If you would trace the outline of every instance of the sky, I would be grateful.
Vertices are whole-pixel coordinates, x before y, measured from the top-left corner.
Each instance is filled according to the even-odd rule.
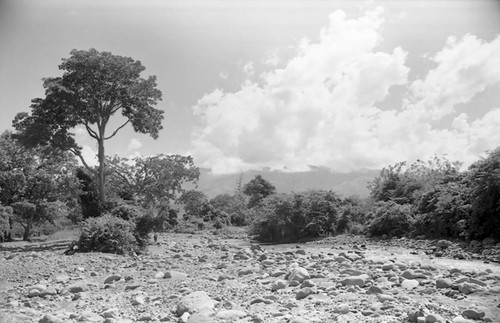
[[[126,127],[106,144],[106,154],[126,157],[171,154],[192,155],[197,166],[210,168],[214,174],[236,173],[253,169],[267,169],[292,172],[325,167],[337,173],[381,168],[397,162],[431,158],[436,155],[464,162],[465,167],[500,145],[500,1],[472,0],[333,1],[321,0],[221,0],[176,1],[170,0],[0,0],[0,131],[11,129],[12,120],[18,112],[29,112],[31,99],[43,96],[42,78],[63,75],[58,68],[62,58],[68,58],[72,49],[86,50],[92,48],[140,60],[146,69],[141,76],[156,75],[163,98],[156,107],[165,111],[164,127],[157,140]],[[83,129],[75,129],[75,135],[88,161],[95,159],[96,144]]]

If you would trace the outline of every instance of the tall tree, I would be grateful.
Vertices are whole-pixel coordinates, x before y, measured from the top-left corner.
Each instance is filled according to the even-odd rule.
[[[27,148],[18,143],[12,136],[11,132],[4,132],[0,137],[0,204],[13,207],[12,221],[20,223],[25,228],[24,239],[29,239],[31,229],[33,224],[53,221],[55,215],[59,214],[58,210],[66,203],[71,204],[72,199],[78,190],[78,184],[73,175],[72,169],[76,163],[75,158],[68,153],[55,150],[50,147],[39,146],[35,148]]]
[[[251,181],[244,185],[243,189],[243,193],[249,196],[250,198],[248,207],[251,208],[259,204],[261,200],[270,195],[276,193],[276,190],[274,186],[260,175],[256,175]]]
[[[118,131],[130,123],[136,132],[150,134],[155,140],[162,128],[161,123],[164,111],[154,108],[162,94],[156,87],[156,77],[141,78],[140,74],[145,68],[140,62],[130,58],[90,49],[91,50],[72,50],[70,58],[64,59],[59,69],[64,71],[62,77],[51,77],[44,79],[45,97],[32,100],[31,113],[18,113],[13,122],[13,126],[18,132],[18,137],[26,145],[50,144],[55,147],[70,151],[80,159],[83,165],[96,175],[99,191],[99,199],[103,204],[106,200],[105,183],[105,151],[104,142],[114,137]],[[81,148],[76,142],[72,130],[78,126],[83,126],[90,137],[96,140],[98,148],[98,170],[91,168],[82,156]],[[107,132],[112,116],[118,124],[111,133]],[[123,118],[116,117],[120,111]]]

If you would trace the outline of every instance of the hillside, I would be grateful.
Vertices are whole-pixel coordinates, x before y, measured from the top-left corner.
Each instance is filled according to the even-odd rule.
[[[209,196],[213,197],[219,194],[235,192],[240,176],[243,184],[247,183],[257,175],[261,175],[275,186],[278,192],[282,193],[299,192],[312,189],[332,190],[344,195],[357,195],[361,197],[366,197],[369,193],[367,185],[375,177],[379,174],[379,170],[370,170],[347,173],[338,173],[332,172],[326,169],[318,168],[311,171],[290,173],[266,170],[260,171],[250,171],[234,174],[215,175],[211,173],[209,169],[202,169],[198,185],[198,190],[202,191]]]

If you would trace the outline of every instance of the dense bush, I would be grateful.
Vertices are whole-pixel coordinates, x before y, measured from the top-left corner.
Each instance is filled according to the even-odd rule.
[[[134,221],[144,215],[144,209],[138,206],[125,204],[120,204],[111,210],[111,215],[121,218],[127,221]]]
[[[461,175],[454,180],[437,184],[424,193],[423,193],[417,206],[418,215],[414,227],[414,234],[427,236],[432,238],[447,237],[467,239],[469,235],[467,226],[472,210],[470,191],[465,182],[461,181]]]
[[[336,233],[342,234],[343,233],[359,234],[363,233],[366,224],[368,220],[367,215],[369,214],[371,206],[367,202],[366,200],[363,200],[357,197],[349,197],[342,200],[341,205],[339,211],[339,216],[336,227]]]
[[[82,222],[80,235],[78,243],[78,247],[80,251],[85,252],[95,251],[100,252],[122,254],[128,254],[134,252],[141,251],[137,240],[134,234],[135,228],[135,224],[131,222],[109,214],[105,214],[100,217],[94,218],[90,218]]]
[[[10,218],[12,214],[12,209],[11,207],[7,207],[0,204],[0,242],[8,241],[11,240],[11,227]]]
[[[500,239],[500,147],[488,154],[487,158],[478,161],[471,166],[467,175],[467,179],[471,185],[472,208],[472,212],[469,224],[470,224],[471,238],[476,239],[481,239],[489,237]]]
[[[338,211],[341,204],[341,200],[334,192],[328,191],[310,191],[303,193],[281,194],[271,195],[262,201],[259,205],[255,207],[258,216],[255,220],[250,230],[250,234],[255,236],[258,240],[263,241],[286,242],[297,241],[304,238],[309,238],[323,236],[328,234],[335,233],[337,223]]]
[[[230,220],[230,224],[237,226],[243,226],[247,225],[251,222],[251,218],[248,217],[249,213],[248,214],[249,209],[247,209],[248,199],[245,195],[237,193],[233,195],[225,194],[221,194],[216,196],[209,201],[210,205],[215,209],[223,212],[229,216]]]
[[[398,237],[406,235],[409,235],[415,220],[414,219],[414,213],[410,204],[406,204],[402,205],[391,201],[387,202],[380,202],[376,205],[374,218],[367,228],[368,234],[372,236],[379,236]]]

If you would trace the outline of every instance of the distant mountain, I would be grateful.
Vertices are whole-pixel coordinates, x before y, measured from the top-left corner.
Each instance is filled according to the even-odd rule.
[[[332,172],[327,169],[319,168],[306,172],[297,172],[291,173],[265,170],[261,171],[248,171],[237,174],[215,175],[211,173],[209,169],[200,169],[201,174],[198,183],[198,189],[206,194],[210,197],[225,193],[234,193],[240,178],[243,185],[247,183],[257,175],[259,174],[265,179],[274,185],[279,193],[301,192],[312,189],[332,190],[345,196],[353,195],[357,195],[361,197],[367,197],[369,193],[367,186],[375,177],[379,175],[379,170],[369,170],[347,173],[338,173]]]

